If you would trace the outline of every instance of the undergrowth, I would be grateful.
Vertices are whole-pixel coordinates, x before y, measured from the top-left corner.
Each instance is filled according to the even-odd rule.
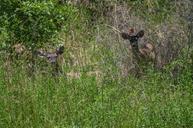
[[[50,28],[44,32],[48,32],[56,31],[57,35],[54,34],[54,38],[50,39],[49,33],[45,33],[45,37],[46,43],[41,42],[41,46],[48,47],[52,44],[62,43],[65,48],[64,55],[63,72],[61,75],[53,77],[49,70],[49,66],[44,69],[44,73],[41,72],[41,65],[36,66],[37,71],[29,75],[28,60],[12,58],[9,61],[10,49],[0,52],[0,127],[5,128],[22,127],[26,128],[30,127],[67,128],[91,127],[140,128],[193,128],[193,72],[192,43],[192,36],[188,26],[191,23],[186,16],[191,12],[190,5],[191,1],[187,0],[188,4],[178,1],[159,0],[113,1],[110,2],[105,0],[97,1],[90,1],[90,3],[83,3],[64,2],[64,7],[55,0],[51,0],[48,4],[52,7],[61,19],[57,24],[48,17],[40,16],[32,19],[37,22],[36,18],[44,18],[52,27],[44,22],[38,22],[40,26],[44,25]],[[131,53],[128,49],[128,44],[121,39],[118,31],[126,31],[130,27],[137,29],[144,29],[146,34],[147,40],[151,40],[158,49],[162,58],[166,64],[160,70],[156,69],[151,65],[145,65],[142,76],[136,77],[130,72],[125,76],[121,74],[123,65],[129,67],[133,67]],[[0,39],[3,47],[8,48],[10,41],[16,38],[9,38],[16,35],[14,33],[18,28],[12,23],[13,31],[9,27],[9,20],[8,15],[3,15],[1,21],[5,26],[1,28]],[[47,16],[53,14],[51,9],[48,14],[39,5],[47,7],[42,1],[32,4],[27,4],[34,1],[28,1],[24,7],[23,13],[28,12],[30,24],[33,28],[33,22],[31,22],[31,14],[35,13],[37,8]],[[39,35],[34,35],[34,31],[27,30],[35,37]],[[99,72],[99,74],[89,75],[87,74]],[[70,19],[63,19],[63,14]],[[27,6],[31,7],[35,10],[31,11]],[[24,42],[24,44],[30,44],[29,47],[31,42]],[[67,9],[66,14],[61,13]],[[30,27],[26,23],[24,27]],[[25,41],[25,35],[21,38]],[[16,40],[10,43],[17,43]],[[57,25],[64,25],[63,27]]]

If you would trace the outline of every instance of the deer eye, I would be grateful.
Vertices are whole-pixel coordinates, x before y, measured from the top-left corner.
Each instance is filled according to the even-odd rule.
[[[132,39],[131,37],[130,42],[133,42],[131,43],[136,42],[138,41],[138,37],[136,36],[132,36]]]
[[[136,44],[132,44],[132,47],[137,47],[137,45]]]

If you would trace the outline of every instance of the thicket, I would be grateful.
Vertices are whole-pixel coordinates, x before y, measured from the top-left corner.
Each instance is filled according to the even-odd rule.
[[[49,40],[55,37],[59,32],[64,31],[68,31],[69,29],[69,24],[74,18],[76,12],[76,8],[69,5],[61,5],[56,1],[46,1],[42,0],[38,1],[34,0],[3,0],[1,1],[0,10],[0,22],[1,34],[0,32],[1,42],[1,48],[5,48],[7,49],[14,45],[14,44],[21,43],[30,49],[33,49],[41,47],[44,45],[48,45]]]
[[[180,127],[192,128],[193,110],[192,94],[193,76],[193,49],[192,45],[193,21],[193,2],[189,0],[113,0],[5,0],[1,0],[0,7],[0,95],[0,127],[121,127],[142,128],[157,127],[163,128]],[[49,71],[48,67],[44,73],[36,72],[33,78],[28,76],[25,69],[28,68],[21,60],[10,60],[9,55],[12,46],[18,43],[22,43],[30,51],[43,47],[55,48],[55,45],[63,44],[65,48],[63,56],[65,58],[62,64],[64,74],[58,77],[53,77]],[[163,62],[162,69],[156,70],[151,64],[142,66],[143,74],[138,78],[134,76],[135,72],[135,64],[132,60],[132,52],[128,49],[129,43],[121,39],[119,31],[123,32],[127,32],[129,28],[133,28],[137,31],[143,29],[145,33],[144,41],[149,41],[155,45],[157,54]],[[41,65],[35,69],[41,68],[45,65]]]

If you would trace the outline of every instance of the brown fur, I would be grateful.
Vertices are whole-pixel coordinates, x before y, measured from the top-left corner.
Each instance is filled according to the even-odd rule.
[[[146,42],[143,44],[139,44],[139,39],[143,37],[144,35],[144,31],[142,30],[137,33],[134,32],[134,29],[129,29],[128,33],[121,33],[122,38],[126,40],[129,40],[130,42],[130,46],[129,46],[133,54],[133,57],[136,62],[134,62],[137,72],[140,72],[141,71],[140,67],[143,66],[140,64],[146,64],[151,61],[152,63],[153,61],[155,66],[155,59],[156,57],[155,52],[155,48],[153,44],[148,42]]]
[[[143,45],[140,47],[139,46],[139,41],[138,39],[143,37],[144,35],[144,31],[142,30],[137,33],[134,33],[134,29],[130,29],[128,33],[121,33],[121,34],[123,38],[123,39],[127,39],[129,40],[131,45],[130,44],[130,49],[131,47],[132,51],[135,56],[136,57],[142,59],[148,59],[155,60],[155,48],[153,44],[148,42],[147,42]]]
[[[61,46],[58,48],[49,52],[45,51],[47,50],[39,49],[34,52],[32,52],[26,49],[26,48],[23,44],[19,43],[16,44],[11,47],[12,49],[12,50],[14,57],[18,58],[18,57],[23,59],[27,61],[27,62],[31,62],[28,65],[28,70],[29,68],[30,72],[33,72],[35,63],[38,61],[38,58],[36,62],[36,57],[43,58],[48,62],[46,63],[51,63],[51,64],[53,68],[53,72],[51,72],[55,75],[61,72],[62,72],[62,66],[61,66],[63,62],[64,59],[63,58],[64,47],[62,46]]]
[[[146,43],[144,47],[140,48],[139,49],[141,56],[147,59],[155,60],[155,50],[154,45],[150,43]]]

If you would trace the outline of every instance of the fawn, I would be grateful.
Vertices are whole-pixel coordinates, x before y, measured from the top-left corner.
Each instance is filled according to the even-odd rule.
[[[41,50],[38,50],[34,53],[38,56],[41,57],[45,57],[47,60],[53,67],[54,68],[52,73],[53,75],[57,75],[61,72],[60,67],[60,61],[64,60],[63,59],[62,55],[64,52],[64,46],[62,46],[58,47],[54,52],[49,52]]]
[[[147,42],[140,47],[139,46],[139,39],[143,37],[144,35],[144,30],[139,31],[138,33],[134,33],[134,29],[130,29],[128,33],[122,32],[121,35],[123,39],[131,41],[130,42],[130,44],[132,52],[134,58],[137,62],[138,66],[142,65],[139,63],[144,63],[144,62],[146,63],[150,61],[153,61],[155,65],[155,49],[153,44]]]
[[[46,58],[47,62],[51,64],[53,69],[53,70],[52,74],[55,75],[59,74],[61,72],[60,67],[60,61],[63,61],[63,57],[62,55],[64,52],[64,46],[59,46],[56,50],[52,52],[48,52],[43,50],[36,50],[32,52],[32,51],[27,50],[25,46],[23,44],[19,43],[18,43],[14,45],[13,44],[12,48],[14,52],[17,56],[16,57],[23,54],[26,54],[27,57],[24,59],[30,60],[32,61],[30,65],[29,63],[29,68],[31,68],[31,70],[34,70],[35,63],[34,61],[36,60],[33,60],[37,57]],[[32,56],[36,57],[34,58],[32,60]]]

